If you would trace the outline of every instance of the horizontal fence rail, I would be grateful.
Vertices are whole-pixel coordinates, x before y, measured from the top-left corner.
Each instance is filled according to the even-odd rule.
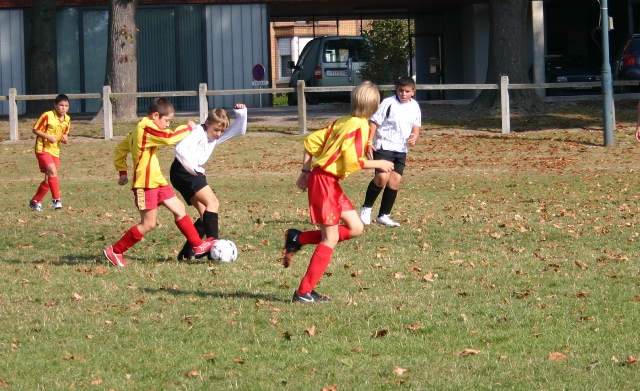
[[[356,88],[352,86],[336,87],[306,87],[304,81],[298,81],[297,87],[226,90],[208,90],[205,83],[200,84],[198,91],[176,91],[119,93],[111,92],[110,86],[104,86],[102,94],[97,93],[67,94],[70,99],[98,99],[102,101],[104,117],[104,137],[107,141],[113,138],[113,125],[112,100],[123,97],[184,97],[199,96],[199,123],[204,123],[208,114],[208,104],[207,97],[211,96],[290,93],[297,92],[298,98],[298,129],[300,134],[305,134],[307,130],[306,121],[306,104],[305,93],[322,92],[348,92]],[[510,134],[510,121],[509,90],[534,89],[555,89],[572,88],[585,89],[601,87],[601,82],[550,83],[530,84],[509,84],[508,76],[502,76],[500,84],[437,84],[433,85],[423,84],[416,85],[416,90],[500,90],[501,104],[501,126],[503,134]],[[9,107],[9,140],[14,141],[19,140],[17,102],[33,100],[53,100],[58,94],[40,95],[18,95],[16,88],[10,88],[8,96],[0,96],[0,101],[8,101]],[[612,84],[618,87],[639,85],[638,81],[616,81]],[[379,90],[395,90],[395,85],[379,85]]]

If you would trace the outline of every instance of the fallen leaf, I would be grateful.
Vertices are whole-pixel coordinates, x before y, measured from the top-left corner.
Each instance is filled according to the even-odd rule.
[[[408,330],[412,330],[411,331],[420,329],[421,327],[420,323],[413,323],[406,327]]]
[[[322,388],[322,391],[337,391],[337,384],[333,384],[333,385],[325,387]]]
[[[384,329],[378,330],[374,333],[372,337],[374,338],[378,338],[383,337],[388,335],[389,331],[389,329],[385,327]]]
[[[72,297],[74,301],[80,301],[84,300],[84,297],[80,295],[79,294],[74,292],[73,294],[72,292]]]
[[[561,361],[567,359],[567,358],[564,354],[557,352],[551,352],[553,353],[549,353],[548,358],[549,360],[554,361]]]
[[[185,375],[188,377],[196,377],[200,375],[200,371],[198,370],[194,370],[189,372]]]
[[[396,366],[395,365],[393,372],[394,375],[399,376],[403,376],[407,371],[407,369]]]
[[[305,331],[307,335],[311,336],[315,336],[316,328],[315,326],[312,326],[305,330]]]
[[[479,350],[467,348],[460,352],[459,351],[459,355],[463,356],[476,355],[481,353],[481,351]]]
[[[588,264],[587,266],[584,262],[576,260],[575,263],[580,269],[588,269]]]
[[[629,356],[624,362],[624,364],[629,365],[635,364],[639,362],[640,362],[640,358],[636,358],[632,356]]]

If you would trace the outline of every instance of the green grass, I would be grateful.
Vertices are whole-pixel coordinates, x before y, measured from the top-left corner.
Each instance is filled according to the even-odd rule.
[[[221,202],[221,236],[233,240],[241,250],[237,262],[227,265],[175,261],[183,240],[167,211],[161,208],[158,227],[127,253],[130,268],[107,267],[101,252],[140,219],[129,189],[118,186],[111,158],[116,141],[100,141],[101,128],[77,123],[70,145],[63,146],[60,178],[64,209],[32,213],[26,206],[41,179],[30,141],[0,143],[0,209],[0,389],[257,390],[382,390],[503,389],[532,390],[637,388],[639,365],[625,360],[640,357],[639,193],[637,162],[640,145],[634,139],[633,110],[619,111],[615,147],[602,148],[602,132],[585,130],[597,127],[597,114],[586,108],[557,114],[533,130],[530,119],[522,121],[522,132],[501,136],[496,119],[426,121],[419,145],[411,151],[404,181],[393,214],[404,226],[390,230],[373,224],[360,237],[340,244],[317,290],[332,297],[331,303],[314,306],[289,303],[314,249],[306,246],[295,256],[293,267],[284,270],[278,261],[285,228],[309,229],[306,195],[294,188],[300,166],[301,138],[293,131],[261,127],[243,138],[219,147],[208,164],[208,178]],[[358,172],[342,183],[354,204],[359,206],[372,172]],[[167,176],[173,150],[160,151],[164,171]],[[124,135],[127,125],[114,133]],[[558,128],[557,123],[578,125]]]

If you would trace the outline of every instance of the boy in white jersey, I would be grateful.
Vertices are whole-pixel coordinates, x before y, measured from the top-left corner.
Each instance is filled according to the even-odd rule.
[[[414,146],[418,139],[421,126],[421,111],[418,103],[413,98],[415,91],[415,82],[411,77],[403,76],[396,81],[396,95],[383,100],[378,109],[370,119],[370,134],[366,149],[368,158],[376,160],[387,160],[394,163],[394,168],[392,172],[375,171],[375,176],[367,188],[364,202],[361,208],[360,214],[363,224],[367,225],[371,224],[372,207],[379,194],[384,190],[379,211],[375,222],[390,227],[398,227],[399,223],[391,219],[390,215],[397,196],[406,162],[408,147]]]
[[[205,123],[200,125],[176,145],[175,152],[176,157],[170,169],[170,180],[173,186],[183,197],[188,205],[192,205],[198,210],[200,217],[193,223],[200,236],[218,239],[218,222],[219,202],[211,187],[207,183],[204,166],[213,152],[216,146],[233,138],[245,135],[247,128],[247,110],[245,104],[237,103],[234,107],[236,119],[232,125],[225,110],[220,108],[213,109],[209,113]],[[195,257],[192,248],[187,241],[178,255],[178,259],[191,259]]]

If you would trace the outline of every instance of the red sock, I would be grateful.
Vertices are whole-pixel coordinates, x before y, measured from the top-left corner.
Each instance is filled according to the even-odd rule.
[[[298,242],[302,245],[314,244],[318,244],[320,243],[322,238],[321,235],[321,231],[319,230],[314,230],[312,231],[307,231],[301,232],[298,236]]]
[[[302,245],[314,244],[318,244],[322,241],[321,230],[314,230],[310,231],[301,232],[298,237],[298,242]],[[339,234],[339,241],[342,241],[351,239],[350,231],[348,227],[343,225],[338,226]]]
[[[58,177],[49,177],[49,185],[51,189],[52,197],[54,199],[60,199],[60,194]]]
[[[49,191],[50,189],[48,182],[44,181],[39,185],[39,186],[36,193],[33,197],[33,200],[40,202]]]
[[[339,240],[340,242],[351,239],[350,229],[346,226],[345,225],[341,225],[338,227],[339,233]]]
[[[113,245],[113,251],[118,254],[122,254],[138,242],[144,237],[140,232],[137,226],[133,226],[133,227],[129,229],[117,243]]]
[[[202,240],[196,229],[189,216],[185,215],[184,217],[179,220],[176,220],[175,223],[181,232],[187,239],[187,240],[192,247],[198,246],[202,244]]]
[[[318,244],[311,259],[306,273],[302,280],[298,290],[298,294],[303,295],[312,291],[317,284],[330,263],[331,257],[334,249],[322,244]]]

